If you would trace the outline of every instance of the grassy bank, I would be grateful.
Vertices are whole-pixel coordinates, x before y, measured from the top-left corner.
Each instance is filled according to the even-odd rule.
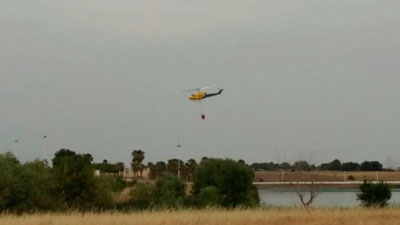
[[[260,225],[271,224],[287,225],[291,224],[302,225],[318,225],[322,224],[327,225],[334,225],[338,224],[343,225],[393,225],[400,224],[400,209],[396,208],[382,209],[361,209],[357,208],[351,209],[313,209],[308,212],[298,208],[292,208],[288,209],[279,209],[235,210],[231,211],[217,210],[171,211],[139,212],[126,214],[120,213],[91,213],[81,214],[77,213],[65,214],[38,214],[18,216],[4,214],[0,216],[0,225],[65,225],[69,224],[90,225],[106,224],[111,225],[177,225],[240,225],[244,224],[249,225]]]

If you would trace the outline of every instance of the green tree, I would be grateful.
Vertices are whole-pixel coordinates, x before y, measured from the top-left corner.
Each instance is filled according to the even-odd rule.
[[[147,183],[137,182],[132,188],[130,192],[130,196],[131,198],[129,202],[130,206],[137,209],[147,209],[153,206],[154,204],[154,193],[155,185],[151,183]]]
[[[20,182],[26,182],[26,194],[27,200],[23,207],[25,211],[30,210],[48,210],[52,211],[56,210],[63,209],[63,205],[61,200],[55,193],[54,195],[55,184],[50,172],[50,169],[45,161],[37,160],[25,163],[22,167],[23,171],[23,178]]]
[[[154,199],[154,203],[157,207],[164,208],[175,208],[180,207],[183,203],[185,195],[185,187],[182,181],[176,176],[165,171],[161,176],[157,178],[155,182],[154,195],[153,194]]]
[[[360,190],[361,192],[357,194],[357,199],[361,201],[361,205],[367,207],[383,207],[387,206],[388,202],[390,199],[392,194],[390,185],[382,182],[376,183],[369,182],[365,180],[364,181],[362,185],[360,185]]]
[[[88,154],[79,154],[67,149],[60,149],[55,155],[53,159],[53,170],[52,170],[56,184],[55,188],[69,208],[87,208],[94,207],[92,201],[96,196],[97,191],[96,181],[94,175],[94,171],[91,165],[92,157]]]
[[[140,173],[140,177],[142,177],[142,174],[144,167],[143,163],[142,163],[145,157],[145,153],[141,150],[135,150],[130,154],[132,155],[132,159],[131,166],[134,173],[134,177],[138,177],[139,172]]]
[[[352,162],[346,162],[342,164],[342,170],[345,171],[355,171],[360,169],[360,165],[358,163]]]
[[[187,172],[187,181],[189,182],[193,180],[193,176],[196,168],[198,165],[198,163],[193,159],[189,159],[186,164]]]
[[[213,186],[209,186],[201,188],[197,196],[196,195],[195,203],[200,207],[217,207],[222,205],[222,198],[217,187]]]
[[[4,210],[16,212],[21,212],[37,210],[56,210],[61,208],[62,204],[55,196],[53,189],[54,185],[51,178],[49,169],[45,162],[37,160],[21,165],[14,155],[10,153],[0,154],[0,211],[4,211]]]
[[[254,174],[250,167],[242,163],[229,159],[203,159],[200,164],[196,169],[194,174],[193,193],[195,199],[206,194],[199,195],[202,193],[202,189],[208,187],[215,187],[218,191],[219,196],[221,197],[220,204],[225,207],[250,206],[258,204],[258,202],[254,195],[252,182]],[[212,193],[211,189],[206,191],[207,195]]]
[[[114,164],[108,163],[108,161],[104,159],[102,163],[98,163],[92,164],[94,169],[96,170],[100,170],[100,172],[105,173],[112,173],[117,174],[124,171],[124,164],[123,162],[119,162]]]
[[[304,161],[298,161],[294,162],[293,166],[296,171],[310,171],[310,166],[308,162]]]
[[[12,153],[8,152],[4,154],[0,154],[0,211],[9,210],[13,210],[19,205],[25,201],[26,197],[26,189],[22,183],[23,176],[22,171],[21,164]]]
[[[360,166],[360,170],[363,171],[381,171],[383,169],[383,165],[380,162],[376,161],[364,161]]]
[[[167,170],[168,172],[177,176],[178,176],[178,170],[180,170],[180,178],[186,178],[188,174],[187,167],[186,169],[186,165],[182,160],[176,159],[169,159],[167,165]]]

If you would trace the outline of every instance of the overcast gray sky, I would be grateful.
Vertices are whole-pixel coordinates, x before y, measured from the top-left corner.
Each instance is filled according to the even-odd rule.
[[[183,147],[179,156],[185,160],[204,156],[240,159],[250,162],[309,160],[314,163],[326,162],[337,158],[344,161],[378,160],[384,162],[389,157],[394,161],[400,161],[400,60],[400,0],[207,0],[198,1],[186,0],[0,0],[0,151],[12,150],[23,161],[45,156],[47,151],[49,159],[59,148],[67,148],[79,152],[92,154],[96,161],[131,161],[130,153],[134,148],[146,151],[146,162],[170,159],[178,155],[176,147],[179,139]],[[201,104],[189,102],[183,90],[217,83],[226,90],[222,95],[207,99]],[[206,116],[204,121],[200,117],[202,109]]]

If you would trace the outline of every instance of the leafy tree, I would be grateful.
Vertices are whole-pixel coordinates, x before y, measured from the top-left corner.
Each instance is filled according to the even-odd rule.
[[[149,169],[149,179],[154,180],[156,178],[157,174],[156,168],[154,163],[150,162],[148,162],[147,166]]]
[[[239,159],[238,162],[243,164],[247,165],[245,161],[243,159]]]
[[[177,175],[178,175],[178,170],[180,170],[180,177],[181,179],[187,177],[187,169],[185,164],[182,160],[176,159],[169,159],[167,165],[167,171],[172,174]]]
[[[26,188],[22,182],[22,177],[23,177],[21,164],[12,153],[8,152],[5,154],[0,154],[0,211],[9,210],[13,210],[21,204],[26,200]]]
[[[347,163],[343,163],[342,166],[342,170],[345,171],[356,171],[360,169],[360,164],[353,162],[345,162]]]
[[[334,160],[330,163],[330,169],[328,169],[334,171],[338,171],[342,170],[342,165],[340,161],[341,160],[336,159]]]
[[[287,170],[289,170],[291,166],[290,165],[288,162],[284,162],[280,164],[280,169]]]
[[[187,172],[188,170],[187,176],[187,180],[188,182],[192,181],[195,170],[198,165],[198,163],[193,159],[189,159],[187,163],[186,164]]]
[[[166,208],[173,208],[180,207],[183,203],[185,195],[185,187],[182,181],[176,176],[172,174],[165,172],[161,176],[157,178],[155,182],[154,195],[153,194],[154,199],[154,203],[157,207]]]
[[[147,183],[137,182],[132,188],[130,192],[131,199],[129,203],[133,208],[140,209],[146,209],[152,207],[154,204],[154,196],[153,198],[154,193],[155,185],[151,183]]]
[[[103,173],[112,173],[116,174],[124,171],[124,164],[123,162],[119,162],[114,164],[108,163],[108,161],[104,159],[102,163],[97,163],[93,164],[93,168],[97,170],[99,170]]]
[[[250,166],[255,170],[259,170],[270,171],[277,171],[281,169],[280,165],[276,163],[270,162],[268,163],[254,163]],[[289,166],[290,168],[290,163]]]
[[[360,169],[362,171],[382,171],[383,167],[381,163],[377,161],[365,161],[361,164]]]
[[[144,166],[142,163],[145,157],[145,153],[141,150],[134,150],[132,153],[132,161],[131,166],[134,173],[134,177],[138,177],[138,173],[140,172],[140,177],[142,177],[142,173],[144,168]]]
[[[60,200],[56,198],[53,190],[54,184],[51,178],[49,169],[45,162],[38,160],[21,165],[14,155],[10,153],[3,154],[5,155],[0,154],[0,211],[8,210],[9,211],[20,212],[38,210],[55,210],[60,209],[62,205]]]
[[[250,206],[254,204],[254,193],[252,193],[252,182],[254,174],[250,167],[230,159],[203,159],[198,167],[197,167],[194,175],[193,192],[195,199],[199,198],[202,189],[211,186],[215,187],[218,191],[218,195],[222,197],[220,202],[222,206],[231,207],[236,207],[241,205]],[[207,193],[211,192],[209,189]]]
[[[160,161],[155,164],[154,164],[151,162],[148,163],[148,167],[150,171],[149,177],[153,180],[160,176],[161,176],[162,172],[163,173],[167,170],[167,166],[164,161]]]
[[[304,161],[298,161],[294,162],[293,166],[296,171],[310,171],[310,166],[308,162]]]
[[[50,172],[50,168],[48,167],[46,162],[39,160],[34,161],[25,163],[22,167],[23,171],[23,180],[19,181],[26,183],[26,194],[27,200],[24,205],[24,210],[48,210],[52,211],[64,208],[61,199],[54,194],[55,184]]]
[[[383,207],[387,206],[388,202],[391,197],[392,194],[390,185],[382,182],[374,184],[375,183],[369,182],[368,182],[364,180],[364,184],[360,185],[360,190],[361,192],[357,194],[357,199],[361,201],[362,206],[369,207]]]
[[[94,177],[94,171],[91,165],[92,157],[88,154],[79,154],[67,149],[60,149],[55,155],[53,162],[53,173],[56,184],[55,188],[69,208],[88,208],[93,206],[92,201],[96,196],[96,181]]]
[[[213,186],[208,186],[200,189],[199,193],[196,197],[196,204],[200,207],[212,207],[221,206],[222,204],[222,198],[217,187]]]

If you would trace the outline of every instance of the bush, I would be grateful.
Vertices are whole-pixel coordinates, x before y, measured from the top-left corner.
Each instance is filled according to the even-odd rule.
[[[167,172],[166,172],[156,179],[155,184],[153,197],[154,203],[156,207],[165,208],[176,208],[182,206],[184,201],[185,193],[185,187],[182,181],[176,176]]]
[[[35,161],[22,164],[16,159],[14,155],[10,153],[0,154],[0,211],[6,211],[21,213],[23,212],[49,210],[54,211],[63,208],[62,200],[56,198],[56,195],[53,189],[54,187],[54,183],[51,177],[49,167],[42,161],[37,160]]]
[[[127,184],[123,179],[123,178],[119,176],[107,175],[99,175],[101,176],[97,177],[98,183],[99,183],[105,188],[114,193],[120,193],[126,186],[127,188]]]
[[[350,175],[346,178],[349,180],[354,181],[355,179],[355,177],[351,175]]]
[[[130,192],[131,199],[129,202],[129,206],[135,209],[147,209],[152,207],[154,203],[153,200],[154,191],[155,187],[154,184],[150,183],[137,183],[137,184],[133,186]]]
[[[361,201],[361,205],[367,207],[383,207],[387,206],[388,202],[388,201],[391,197],[391,188],[389,184],[386,184],[382,182],[375,184],[364,180],[364,184],[360,185],[360,190],[361,192],[357,194],[357,199]]]
[[[218,188],[214,186],[208,186],[201,189],[195,200],[196,201],[196,205],[200,207],[216,207],[221,206],[222,200],[221,196],[220,196]]]
[[[258,205],[259,204],[257,191],[254,192],[254,188],[252,182],[254,174],[250,167],[242,163],[229,159],[204,159],[196,169],[194,176],[193,191],[195,202],[203,202],[200,204],[204,205],[204,199],[208,199],[210,195],[214,195],[217,191],[219,198],[218,203],[225,207],[250,206]],[[211,186],[215,187],[217,189],[203,189]],[[213,205],[216,202],[212,202]]]

